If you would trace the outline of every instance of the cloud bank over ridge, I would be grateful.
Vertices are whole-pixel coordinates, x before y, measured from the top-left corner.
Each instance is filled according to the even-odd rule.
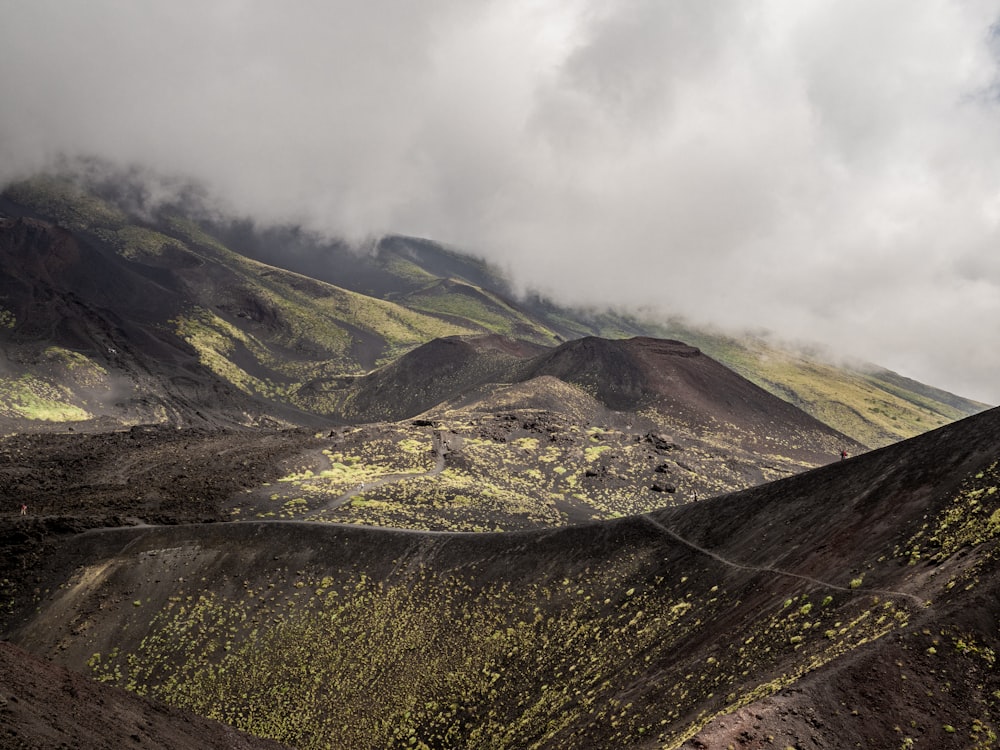
[[[521,0],[482,3],[315,0],[278,4],[251,1],[135,3],[113,0],[67,2],[8,3],[0,33],[0,181],[28,174],[65,155],[91,155],[198,180],[237,211],[267,222],[297,222],[328,235],[358,237],[392,231],[429,237],[487,257],[509,271],[519,284],[548,292],[564,302],[648,306],[724,326],[766,327],[786,337],[816,341],[971,397],[1000,403],[1000,349],[1000,120],[996,2],[934,0],[714,2]]]

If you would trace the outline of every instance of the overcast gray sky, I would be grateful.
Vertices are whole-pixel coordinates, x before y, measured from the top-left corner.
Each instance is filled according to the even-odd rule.
[[[652,306],[718,326],[765,328],[789,338],[820,343],[970,397],[1000,404],[1000,43],[993,25],[1000,19],[1000,0],[502,0],[299,0],[280,2],[241,0],[0,0],[0,182],[36,171],[60,155],[87,154],[200,180],[237,210],[265,221],[297,221],[319,232],[358,238],[392,231],[429,237],[490,258],[520,282],[565,302]]]

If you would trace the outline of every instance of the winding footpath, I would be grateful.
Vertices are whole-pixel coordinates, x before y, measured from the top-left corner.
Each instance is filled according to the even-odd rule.
[[[884,589],[860,588],[852,588],[824,581],[816,578],[769,566],[757,566],[740,563],[726,558],[683,537],[651,516],[643,514],[641,518],[679,543],[728,567],[751,572],[767,573],[802,580],[824,588],[855,594],[863,593],[905,598],[914,602],[922,609],[928,607],[928,602],[913,594],[905,592]]]

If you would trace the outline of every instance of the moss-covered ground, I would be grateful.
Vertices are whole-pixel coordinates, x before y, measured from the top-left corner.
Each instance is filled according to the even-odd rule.
[[[458,410],[424,424],[405,422],[365,425],[332,431],[322,450],[306,454],[289,466],[283,480],[252,490],[232,500],[230,512],[236,520],[281,519],[360,524],[435,531],[508,531],[613,518],[686,503],[793,474],[810,467],[779,455],[763,457],[730,444],[684,434],[677,442],[652,429],[652,421],[636,425],[581,425],[559,413],[520,409],[492,415]]]
[[[703,559],[631,522],[598,562],[575,548],[571,539],[486,541],[454,555],[446,538],[370,539],[380,551],[351,562],[351,550],[359,541],[338,530],[317,546],[317,538],[288,555],[273,558],[252,539],[281,543],[264,526],[241,524],[251,535],[231,546],[201,535],[171,545],[140,540],[124,558],[112,557],[78,569],[53,595],[52,608],[71,608],[80,614],[56,635],[70,654],[86,654],[87,669],[97,678],[301,748],[344,747],[491,748],[676,746],[714,716],[778,691],[813,670],[906,624],[913,606],[908,600],[799,585],[768,571],[733,579],[726,565]],[[728,640],[709,636],[722,620],[741,624]],[[278,536],[292,540],[294,527],[286,526]],[[749,592],[771,588],[765,598]]]

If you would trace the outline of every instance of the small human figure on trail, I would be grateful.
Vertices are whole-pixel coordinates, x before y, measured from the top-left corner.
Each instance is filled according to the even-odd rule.
[[[842,449],[840,453],[841,460],[845,460],[848,456],[846,449]]]
[[[22,503],[20,513],[23,516],[27,514],[27,508],[28,508],[27,504]]]

